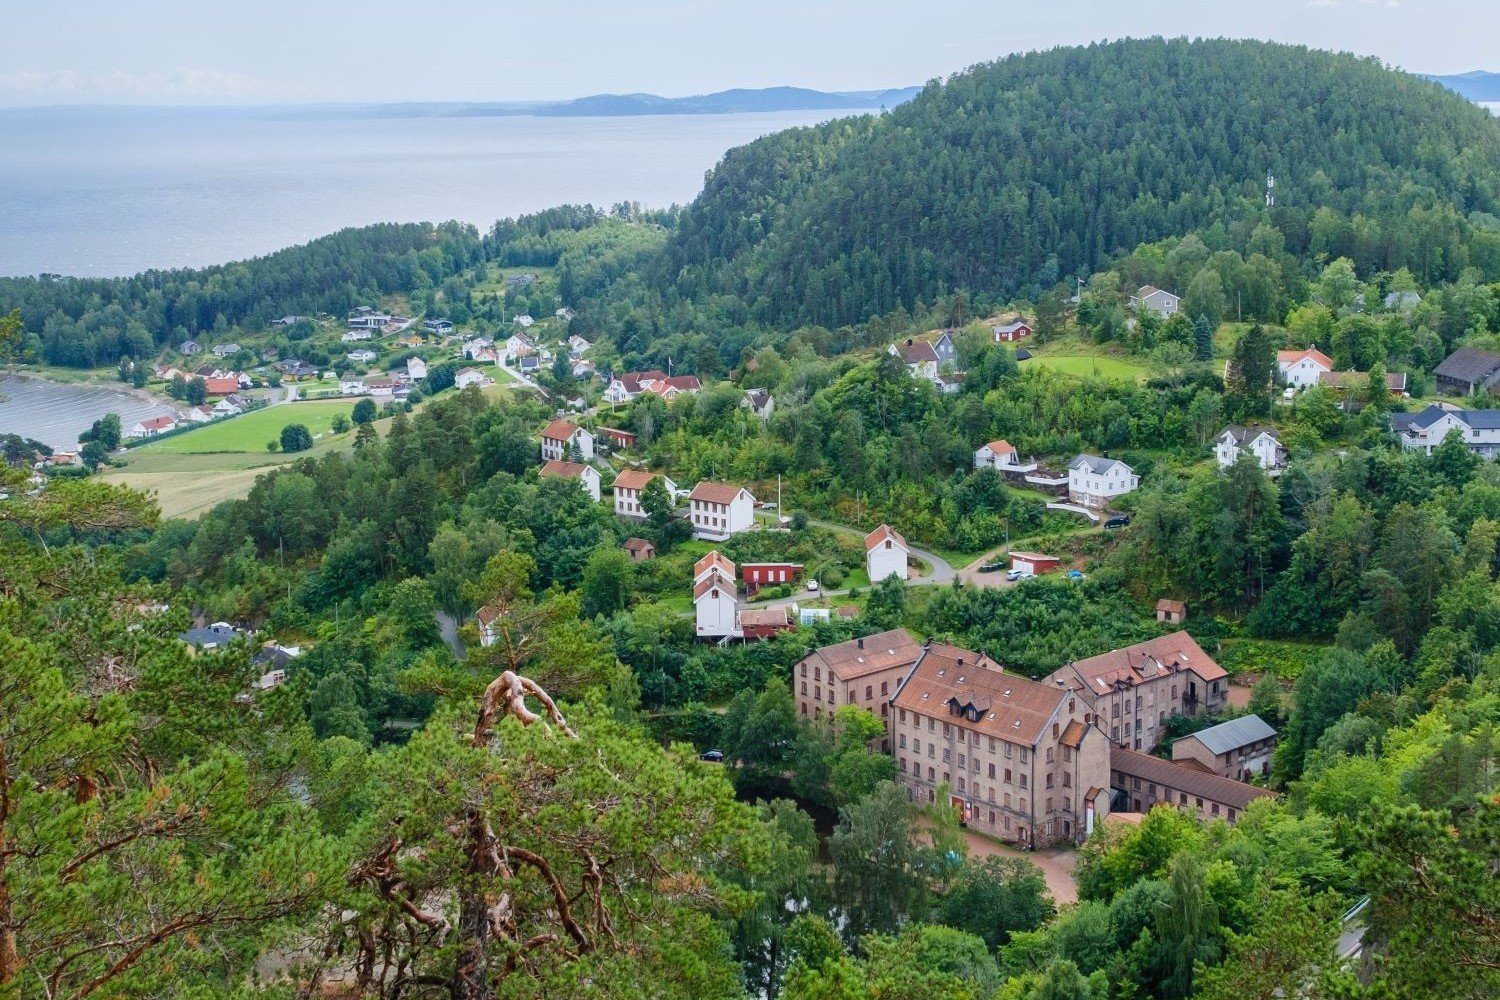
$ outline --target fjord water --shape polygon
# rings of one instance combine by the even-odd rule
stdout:
[[[704,173],[729,149],[776,130],[824,121],[841,113],[828,111],[592,118],[488,117],[370,117],[351,113],[256,109],[57,108],[0,110],[0,275],[52,273],[112,277],[150,269],[208,265],[263,254],[348,226],[382,222],[465,220],[485,228],[496,219],[566,203],[608,205],[627,200],[658,208],[690,200],[702,186]]]
[[[56,449],[76,448],[78,435],[89,428],[94,421],[111,412],[119,414],[123,429],[127,431],[137,422],[170,412],[169,408],[134,394],[104,386],[73,383],[58,383],[31,377],[0,377],[0,433],[12,433],[35,439]]]

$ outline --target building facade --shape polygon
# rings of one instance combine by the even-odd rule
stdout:
[[[1094,509],[1103,509],[1115,498],[1133,491],[1139,486],[1139,479],[1132,469],[1122,461],[1080,453],[1068,466],[1068,482],[1069,498],[1072,503]]]
[[[1233,719],[1172,741],[1172,761],[1194,761],[1218,775],[1240,781],[1247,781],[1254,777],[1268,775],[1277,738],[1276,730],[1257,715],[1252,714]]]
[[[1226,470],[1234,465],[1241,455],[1247,453],[1253,456],[1262,469],[1272,476],[1279,475],[1286,465],[1286,452],[1277,438],[1273,428],[1261,426],[1246,426],[1230,425],[1216,438],[1215,457],[1220,470]]]
[[[873,585],[893,576],[903,581],[907,579],[909,548],[903,537],[888,525],[882,524],[865,538],[868,578]]]
[[[614,513],[619,517],[637,520],[643,520],[648,517],[648,513],[641,504],[641,493],[658,474],[640,470],[629,469],[619,473],[612,486],[614,497]],[[676,486],[674,482],[662,475],[663,484],[670,498],[675,496]]]
[[[1214,774],[1197,766],[1176,763],[1134,750],[1116,747],[1110,750],[1109,763],[1112,798],[1117,811],[1143,813],[1158,805],[1170,805],[1204,820],[1223,819],[1233,825],[1248,806],[1258,799],[1274,797],[1272,792]]]
[[[883,749],[890,752],[890,702],[901,682],[925,650],[905,629],[893,629],[815,650],[793,667],[793,688],[799,716],[815,720],[825,717],[842,705],[854,705],[882,718],[886,722],[887,734]]]
[[[689,496],[689,516],[695,538],[723,541],[735,534],[750,530],[754,525],[754,496],[741,486],[704,481],[697,484]]]

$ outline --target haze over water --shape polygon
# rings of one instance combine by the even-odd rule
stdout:
[[[465,220],[486,228],[497,219],[566,203],[612,204],[632,200],[654,208],[688,201],[701,189],[704,174],[729,149],[771,132],[830,119],[837,111],[623,117],[325,118],[292,117],[283,110],[61,108],[0,111],[0,275],[56,273],[95,277],[125,275],[151,268],[200,266],[260,255],[346,227],[379,222]]]

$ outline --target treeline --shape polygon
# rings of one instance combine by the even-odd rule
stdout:
[[[123,357],[148,358],[189,338],[222,337],[237,329],[259,330],[283,315],[344,314],[353,307],[420,286],[437,285],[481,260],[484,251],[478,232],[463,223],[426,224],[384,224],[346,230],[256,259],[199,269],[148,271],[130,278],[96,279],[56,276],[0,278],[0,312],[20,310],[28,351],[46,363],[81,367],[111,364]]]
[[[1146,39],[1017,55],[961,73],[879,119],[845,120],[768,137],[727,155],[698,199],[686,209],[657,274],[665,305],[739,297],[744,314],[724,299],[728,323],[747,317],[784,329],[809,324],[836,326],[937,300],[960,287],[989,300],[1036,299],[1061,278],[1104,270],[1113,255],[1166,236],[1200,231],[1210,249],[1245,251],[1255,226],[1267,221],[1284,235],[1286,251],[1299,258],[1347,256],[1369,271],[1409,268],[1424,284],[1455,280],[1466,266],[1500,268],[1500,129],[1489,114],[1437,86],[1354,57],[1261,42]],[[1266,171],[1276,176],[1276,207],[1264,208]]]

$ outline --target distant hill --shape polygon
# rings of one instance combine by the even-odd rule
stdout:
[[[662,302],[737,302],[748,321],[789,330],[807,324],[834,328],[935,300],[960,287],[991,300],[1036,297],[1062,280],[1103,270],[1116,254],[1148,242],[1199,231],[1210,247],[1240,246],[1262,220],[1274,225],[1288,252],[1302,259],[1333,248],[1381,270],[1408,266],[1423,280],[1454,280],[1467,259],[1469,234],[1500,214],[1500,120],[1429,81],[1360,58],[1263,41],[1155,39],[1121,41],[1010,56],[929,85],[914,99],[879,117],[840,118],[817,127],[787,130],[730,151],[683,214],[655,274]],[[1264,211],[1266,171],[1275,173],[1277,207]]]
[[[1425,78],[1438,83],[1473,101],[1488,102],[1500,102],[1500,72],[1476,71],[1454,75],[1426,75]]]
[[[919,86],[867,91],[828,92],[785,86],[756,89],[732,89],[709,94],[683,97],[663,97],[651,94],[602,94],[555,102],[415,102],[384,104],[322,105],[274,108],[276,118],[510,117],[515,116],[562,117],[715,114],[817,110],[861,111],[895,107],[914,98],[920,91]]]

